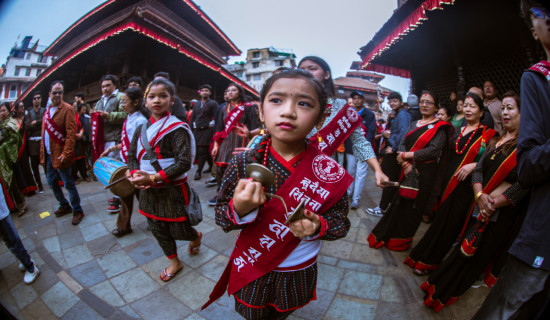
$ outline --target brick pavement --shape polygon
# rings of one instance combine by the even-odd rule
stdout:
[[[109,233],[115,226],[116,216],[106,212],[106,201],[110,196],[99,182],[82,183],[77,185],[86,217],[78,227],[71,224],[71,215],[55,219],[53,213],[57,204],[50,189],[46,188],[45,193],[27,198],[28,211],[22,218],[12,217],[25,246],[41,270],[41,274],[33,285],[24,284],[15,258],[4,245],[0,245],[0,303],[19,319],[241,319],[235,311],[233,299],[225,296],[203,311],[199,311],[227,262],[236,238],[236,232],[225,234],[214,222],[214,211],[205,204],[215,193],[215,188],[206,188],[203,183],[208,177],[204,175],[201,181],[191,183],[200,195],[203,206],[204,221],[196,228],[204,234],[200,254],[191,257],[186,253],[187,242],[178,242],[185,269],[167,284],[158,279],[160,272],[168,263],[152,235],[146,229],[147,224],[144,216],[134,213],[132,223],[134,232],[121,238],[116,238]],[[418,288],[425,278],[412,275],[410,268],[402,263],[408,252],[392,252],[385,249],[375,250],[368,247],[366,237],[379,219],[365,214],[364,209],[377,203],[381,192],[372,184],[372,176],[370,171],[368,181],[359,209],[350,211],[351,229],[346,238],[332,242],[324,242],[318,262],[319,270],[317,300],[296,312],[288,319],[469,319],[481,304],[489,289],[485,288],[471,289],[452,306],[444,308],[439,314],[423,306],[423,292]],[[416,242],[427,227],[424,223],[415,238]],[[49,216],[41,218],[41,212],[50,212]]]

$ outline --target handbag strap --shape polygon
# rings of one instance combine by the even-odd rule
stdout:
[[[146,124],[142,124],[144,125],[141,125],[141,136],[143,144],[143,146],[154,169],[158,172],[162,171],[163,170],[158,161],[158,159],[155,154],[152,150],[147,136],[147,131]]]

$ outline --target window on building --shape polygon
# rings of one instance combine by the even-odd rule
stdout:
[[[276,62],[275,60],[275,65],[278,67],[284,66],[284,60],[277,60]]]
[[[243,76],[243,72],[236,72],[235,75],[240,78],[244,77]]]
[[[37,69],[36,74],[36,76],[40,75],[42,71],[42,69]]]
[[[17,84],[12,84],[10,85],[9,98],[16,98],[17,92]]]
[[[252,65],[253,68],[258,68],[259,66],[259,62],[253,62]]]
[[[21,91],[22,93],[27,89],[28,85],[29,84],[23,84],[21,88]]]
[[[255,74],[253,77],[254,80],[261,80],[261,74]]]
[[[260,58],[260,52],[258,51],[252,53],[252,58]]]
[[[25,76],[28,76],[26,77],[30,76],[31,68],[26,68]]]
[[[16,67],[15,69],[14,76],[19,76],[20,71],[20,67]]]
[[[247,75],[246,77],[246,81],[250,81],[251,79],[251,75]]]
[[[30,60],[31,56],[31,53],[27,53],[26,58],[28,60]]]

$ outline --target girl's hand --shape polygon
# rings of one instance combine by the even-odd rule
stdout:
[[[305,218],[292,222],[289,227],[294,236],[300,238],[312,235],[316,233],[319,228],[321,223],[320,219],[318,215],[306,209],[304,213]]]
[[[382,181],[389,181],[389,179],[381,170],[375,172],[375,182],[377,186],[377,187],[382,188]]]
[[[133,176],[130,174],[130,170],[126,170],[125,173],[126,179],[129,180],[131,180],[129,179]]]
[[[233,197],[233,204],[235,212],[241,217],[245,216],[252,211],[265,203],[266,197],[261,184],[250,179],[240,179],[235,189]]]
[[[459,181],[464,181],[474,170],[477,164],[478,163],[471,163],[466,165],[465,165],[456,172],[455,175]]]
[[[232,131],[237,135],[245,138],[249,138],[250,136],[250,132],[246,126],[237,124],[237,126],[233,127]]]
[[[149,188],[152,183],[152,181],[149,173],[139,170],[135,172],[134,172],[130,178],[128,180],[136,187],[141,189],[145,189]]]
[[[100,156],[100,157],[104,157],[108,156],[111,152],[111,148],[109,148],[105,150],[104,151]]]
[[[215,158],[217,154],[219,147],[218,143],[216,142],[215,141],[211,152],[212,159],[213,158]]]

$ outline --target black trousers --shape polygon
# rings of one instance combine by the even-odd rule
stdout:
[[[401,167],[397,161],[397,153],[385,153],[382,159],[381,168],[385,175],[386,174],[391,181],[399,181],[401,171]],[[380,199],[379,207],[383,210],[387,209],[389,205],[394,197],[399,188],[396,187],[385,187],[382,192],[381,201]]]
[[[197,172],[202,172],[204,167],[205,163],[208,163],[210,169],[211,168],[212,168],[213,161],[209,151],[209,146],[206,146],[200,145],[196,147],[197,150],[196,157],[198,161],[198,165]]]
[[[39,168],[40,162],[40,157],[39,155],[33,156],[31,154],[30,159],[31,167],[35,181],[36,182],[39,189],[40,190],[44,189],[43,188],[40,176]]]
[[[74,162],[71,169],[72,175],[74,180],[78,179],[78,174],[79,172],[82,179],[86,179],[88,177],[87,174],[86,161],[87,161],[85,157],[82,157]]]

